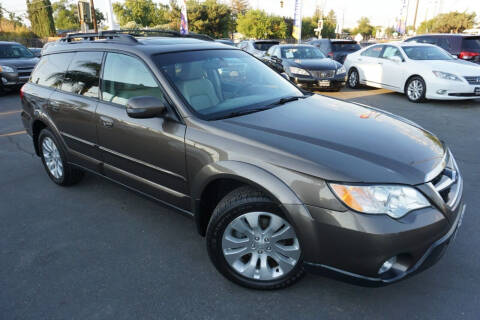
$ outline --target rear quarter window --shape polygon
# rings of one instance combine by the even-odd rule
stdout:
[[[76,52],[65,75],[61,90],[89,97],[98,97],[99,93],[99,78],[103,56],[103,52]]]
[[[56,54],[52,54],[43,56],[32,74],[30,82],[47,87],[60,88],[63,82],[64,76],[73,57],[75,53],[60,53]]]
[[[462,49],[465,50],[476,50],[476,51],[480,50],[480,37],[471,37],[469,38],[464,38],[462,44]]]

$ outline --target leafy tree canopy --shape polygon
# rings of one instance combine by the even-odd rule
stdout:
[[[264,11],[260,10],[250,10],[243,14],[239,15],[237,21],[237,30],[247,37],[261,39],[287,38],[287,25],[284,19],[281,17],[269,15]]]
[[[49,0],[26,0],[28,17],[31,23],[31,29],[37,36],[42,37],[54,36],[56,34],[51,3]]]
[[[369,18],[365,17],[361,17],[356,28],[353,29],[352,32],[353,35],[360,34],[365,38],[371,37],[374,33],[375,29],[370,23],[370,22]]]
[[[427,33],[459,33],[466,29],[472,28],[475,23],[476,14],[473,11],[472,13],[460,12],[454,11],[456,12],[452,12],[440,14],[433,18],[429,20],[423,21],[418,28],[417,31],[418,34]]]
[[[168,18],[167,18],[169,9],[168,5],[154,3],[153,0],[127,0],[123,3],[117,2],[113,3],[113,10],[122,27],[131,22],[135,22],[137,25],[145,27],[151,27],[168,23]]]
[[[71,0],[60,0],[52,4],[53,14],[55,25],[58,30],[80,30],[80,22],[78,14],[78,8],[76,2],[72,2]],[[106,20],[102,12],[95,7],[95,12],[98,25],[99,24]],[[93,30],[93,24],[90,24],[89,28]]]

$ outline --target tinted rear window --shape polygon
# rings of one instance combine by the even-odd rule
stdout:
[[[336,42],[338,43],[332,42],[332,47],[333,51],[356,51],[360,49],[362,47],[356,43],[346,43]]]
[[[279,44],[279,42],[255,42],[253,45],[255,49],[263,51],[266,51],[271,47],[275,45]]]
[[[62,84],[64,76],[73,57],[75,53],[60,53],[58,54],[54,54],[43,56],[32,74],[31,78],[31,82],[41,85],[56,88],[60,88]]]
[[[480,48],[480,37],[472,37],[470,38],[464,38],[463,41],[462,45],[462,49],[474,49],[479,50]]]
[[[103,52],[77,52],[74,57],[65,75],[61,89],[65,91],[90,97],[98,97],[99,85],[99,78],[103,56]]]

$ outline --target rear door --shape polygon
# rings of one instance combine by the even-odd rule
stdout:
[[[138,57],[125,54],[108,52],[106,55],[101,83],[101,99],[97,109],[97,122],[99,145],[104,161],[104,172],[106,176],[154,197],[186,210],[190,210],[190,199],[187,195],[184,139],[186,126],[178,121],[167,117],[158,117],[146,119],[138,119],[130,118],[126,112],[126,105],[129,98],[140,96],[152,96],[162,99],[167,103],[162,89],[148,66]]]
[[[371,85],[380,85],[382,77],[382,65],[383,61],[380,57],[384,47],[383,45],[374,45],[365,50],[362,54],[357,57],[357,61],[358,68],[360,72],[360,78],[365,81],[370,82]]]
[[[50,105],[51,113],[60,132],[69,149],[72,157],[72,161],[94,171],[98,171],[101,158],[98,148],[96,148],[97,142],[96,124],[94,118],[97,105],[99,101],[99,78],[104,52],[96,51],[98,52],[82,52],[70,53],[61,59],[69,59],[70,63],[66,71],[60,76],[61,82],[57,89],[50,98]]]

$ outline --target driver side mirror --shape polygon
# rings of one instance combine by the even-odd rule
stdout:
[[[284,72],[283,72],[279,74],[287,80],[290,80],[288,74]]]
[[[389,60],[393,61],[391,62],[399,63],[403,62],[403,59],[397,56],[392,56],[388,58],[390,59]]]
[[[282,61],[282,59],[277,56],[272,56],[272,60],[278,63],[281,63]]]
[[[156,97],[150,96],[139,96],[128,99],[126,107],[126,111],[129,117],[141,119],[158,117],[162,115],[166,112],[167,108],[162,100]]]

